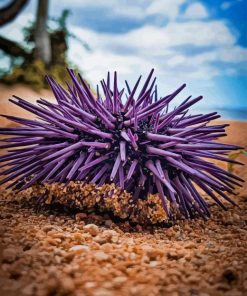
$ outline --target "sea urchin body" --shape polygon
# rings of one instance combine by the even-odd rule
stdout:
[[[238,162],[227,158],[227,153],[241,147],[213,142],[218,138],[225,135],[225,124],[207,125],[210,121],[221,117],[215,112],[207,114],[188,115],[189,108],[203,98],[200,96],[193,99],[189,97],[177,107],[170,111],[168,107],[170,102],[184,89],[184,84],[171,94],[158,99],[156,79],[152,79],[153,69],[150,73],[140,91],[136,91],[140,85],[141,76],[132,89],[126,81],[126,92],[118,88],[117,75],[115,71],[112,86],[109,73],[106,81],[101,81],[103,97],[98,88],[95,96],[81,76],[77,77],[72,70],[68,70],[72,81],[67,90],[50,78],[46,78],[56,98],[56,103],[52,103],[42,99],[37,101],[38,105],[34,105],[16,96],[9,101],[38,116],[38,120],[33,120],[9,116],[4,117],[23,125],[15,128],[1,128],[0,133],[13,136],[2,140],[7,143],[0,148],[18,148],[9,150],[8,154],[0,157],[0,161],[9,167],[0,174],[7,176],[0,183],[12,181],[9,186],[22,190],[27,188],[36,183],[54,182],[65,183],[71,181],[84,181],[94,183],[100,186],[106,183],[114,182],[118,186],[133,194],[133,203],[138,199],[145,199],[148,194],[158,194],[168,216],[172,216],[172,209],[180,211],[182,215],[188,218],[196,216],[209,217],[210,213],[208,204],[198,192],[198,186],[217,203],[224,208],[223,204],[217,196],[220,196],[234,204],[227,194],[232,192],[235,185],[240,185],[241,179],[210,162],[208,159],[213,159],[236,163]]]

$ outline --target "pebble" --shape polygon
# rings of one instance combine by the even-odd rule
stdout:
[[[184,247],[186,249],[191,249],[196,248],[196,244],[193,242],[188,242],[190,243],[186,243]]]
[[[4,249],[2,255],[2,261],[4,262],[11,263],[15,261],[18,255],[19,250],[12,248],[6,248],[8,249]]]
[[[97,225],[93,224],[88,224],[84,226],[84,230],[93,236],[95,236],[99,233],[99,229]]]
[[[84,245],[74,245],[76,246],[72,246],[69,250],[69,251],[74,252],[80,254],[78,253],[86,252],[90,251],[90,248],[88,246]]]
[[[123,276],[117,276],[119,277],[115,277],[113,280],[113,285],[116,287],[120,287],[122,285],[127,281],[127,277]]]
[[[81,221],[87,218],[88,215],[85,213],[77,213],[75,216],[76,221]]]
[[[104,230],[102,234],[98,235],[94,238],[94,242],[95,241],[101,244],[110,243],[117,243],[118,239],[119,239],[119,235],[116,231],[112,230]]]
[[[106,289],[102,288],[96,290],[91,294],[94,296],[114,296],[115,294],[115,293]]]
[[[147,245],[143,245],[142,248],[143,250],[147,255],[150,259],[151,260],[156,259],[156,258],[164,255],[164,252],[161,250],[157,248],[153,248],[153,247]]]
[[[88,289],[91,289],[96,287],[98,285],[94,282],[89,282],[85,283],[84,287]]]
[[[65,295],[66,294],[73,292],[75,288],[75,285],[73,279],[67,276],[68,277],[64,276],[63,276],[61,280],[61,289]]]
[[[100,251],[94,253],[94,258],[98,261],[105,261],[109,259],[109,255],[104,252]]]
[[[149,265],[152,267],[155,267],[159,265],[161,263],[157,261],[150,261]]]

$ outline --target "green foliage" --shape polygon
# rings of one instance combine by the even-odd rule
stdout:
[[[18,83],[21,83],[29,85],[34,89],[38,91],[39,90],[44,88],[48,88],[48,85],[44,77],[45,75],[49,75],[53,77],[57,81],[62,84],[64,84],[64,81],[68,78],[68,74],[66,70],[67,65],[57,64],[54,65],[48,69],[46,68],[44,63],[40,60],[31,61],[25,65],[15,66],[10,73],[6,74],[1,80],[2,82],[10,85]]]

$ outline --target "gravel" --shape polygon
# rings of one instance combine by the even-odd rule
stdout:
[[[0,260],[1,264],[0,275],[0,296],[25,295],[35,295],[40,296],[47,295],[103,296],[114,295],[167,295],[178,296],[182,295],[205,296],[216,295],[238,296],[247,294],[247,259],[246,254],[247,240],[247,196],[243,195],[237,197],[239,208],[229,208],[228,212],[219,211],[216,205],[212,207],[212,219],[208,221],[199,220],[187,221],[182,220],[172,227],[164,228],[155,226],[131,225],[125,221],[114,221],[105,215],[98,215],[94,213],[77,213],[72,215],[62,211],[50,210],[37,210],[32,204],[20,202],[12,194],[2,191],[0,206]]]

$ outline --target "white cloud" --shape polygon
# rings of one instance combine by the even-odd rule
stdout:
[[[192,83],[210,84],[214,77],[224,74],[236,75],[235,64],[242,62],[246,62],[247,58],[246,49],[236,45],[236,38],[226,24],[221,21],[191,21],[187,22],[170,22],[168,25],[161,28],[153,26],[145,26],[135,29],[123,34],[116,34],[100,33],[87,29],[72,26],[71,30],[75,35],[84,39],[93,48],[91,52],[87,51],[75,40],[71,41],[69,53],[69,57],[84,70],[87,77],[94,84],[104,78],[108,70],[112,71],[117,70],[123,77],[134,81],[140,73],[148,73],[154,66],[156,74],[161,81],[166,81],[166,86],[159,84],[159,88],[163,91],[171,90],[181,83],[188,81]],[[198,48],[199,52],[196,54],[185,53],[179,49],[184,48]],[[218,63],[226,63],[227,73],[224,72],[224,67],[219,67]],[[200,53],[200,48],[205,49]]]
[[[184,14],[184,17],[188,19],[203,19],[208,17],[209,15],[207,10],[205,6],[202,4],[198,2],[191,4],[186,10]]]
[[[178,16],[180,7],[186,1],[182,0],[165,0],[167,1],[159,0],[153,0],[155,1],[151,1],[150,5],[147,7],[146,12],[147,15],[160,14],[166,16],[170,19],[174,19]]]
[[[95,1],[89,0],[73,0],[68,1],[69,7],[84,8],[96,8],[98,9],[103,8],[109,11],[110,16],[121,16],[138,19],[144,19],[149,16],[160,15],[165,17],[169,19],[174,19],[178,16],[179,12],[180,6],[188,0],[134,0],[136,1],[130,0],[119,1],[113,0],[99,0]],[[54,3],[52,0],[52,6],[61,5],[60,1],[54,0]]]
[[[197,21],[193,21],[189,22],[171,22],[166,26],[161,28],[147,25],[137,29],[132,30],[126,33],[118,34],[100,33],[87,29],[76,27],[72,28],[73,33],[87,42],[94,49],[100,48],[108,52],[125,52],[124,56],[130,52],[140,55],[155,56],[163,56],[170,52],[173,47],[180,46],[207,46],[224,46],[234,44],[236,39],[228,28],[224,22],[218,21],[203,22]]]

